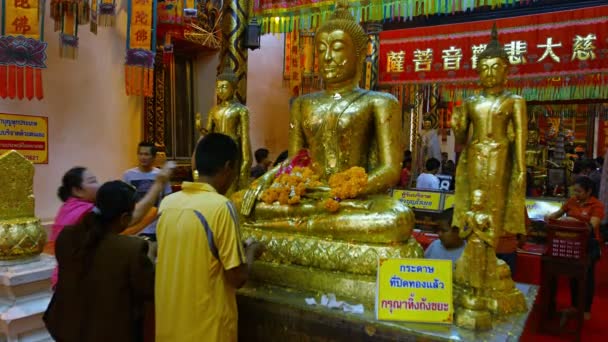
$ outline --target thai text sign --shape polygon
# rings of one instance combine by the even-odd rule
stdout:
[[[437,323],[452,323],[453,317],[452,264],[451,260],[410,259],[379,259],[377,279],[376,316],[378,320],[405,321]]]
[[[15,150],[22,154],[27,159],[36,164],[48,164],[48,121],[47,117],[35,116],[17,115],[0,113],[0,154],[11,150]]]
[[[387,84],[407,82],[425,83],[438,82],[450,83],[475,81],[479,78],[476,69],[479,55],[485,48],[490,39],[491,26],[496,22],[499,41],[503,44],[511,65],[510,77],[517,79],[603,73],[608,72],[608,56],[605,52],[608,47],[608,6],[600,6],[591,8],[462,24],[398,30],[380,32],[380,82]]]
[[[402,190],[394,189],[392,193],[393,198],[398,199],[402,202],[409,207],[414,208],[421,210],[440,210],[441,200],[441,193],[437,192],[430,192],[415,190]]]

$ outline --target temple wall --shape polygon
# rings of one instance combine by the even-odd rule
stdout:
[[[261,147],[269,148],[272,160],[288,147],[289,109],[289,89],[283,86],[283,63],[284,35],[264,35],[261,40],[261,49],[249,52],[247,104],[252,114],[250,120],[251,143],[253,151]]]
[[[48,16],[50,2],[46,2],[45,39],[48,43],[47,54],[47,69],[43,71],[44,97],[42,101],[16,101],[4,99],[0,100],[0,112],[7,113],[47,116],[49,123],[49,165],[36,165],[36,173],[34,183],[37,216],[44,220],[53,219],[60,204],[56,194],[63,173],[72,166],[81,165],[89,168],[103,181],[120,178],[122,172],[136,162],[136,146],[140,139],[142,130],[141,99],[127,97],[124,90],[125,22],[124,9],[119,14],[116,28],[99,27],[97,37],[88,31],[88,26],[81,26],[79,31],[80,43],[77,60],[59,59],[59,35],[53,31],[53,22]]]

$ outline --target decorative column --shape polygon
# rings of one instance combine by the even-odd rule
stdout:
[[[382,23],[366,23],[365,28],[369,38],[367,58],[366,57],[364,72],[364,77],[365,81],[364,86],[365,89],[373,90],[377,90],[378,80],[380,41],[379,34],[382,30]]]
[[[223,38],[222,47],[220,53],[220,61],[217,72],[218,76],[223,71],[225,66],[230,66],[236,75],[238,80],[238,84],[235,95],[241,104],[246,104],[247,90],[247,65],[248,49],[244,46],[245,38],[245,30],[248,23],[249,4],[249,0],[231,0],[224,4],[222,23],[222,34]]]
[[[299,30],[300,59],[300,63],[298,66],[300,67],[301,85],[301,93],[306,94],[313,91],[314,71],[315,56],[314,49],[314,42],[315,32],[310,30]]]
[[[165,74],[167,67],[163,62],[163,54],[161,50],[157,50],[155,57],[154,70],[154,81],[153,96],[144,98],[144,140],[155,144],[159,152],[156,159],[158,165],[163,165],[166,159],[165,132],[165,86],[172,86],[165,84]]]

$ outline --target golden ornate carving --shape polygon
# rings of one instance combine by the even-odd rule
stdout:
[[[33,183],[34,165],[16,151],[9,151],[0,156],[0,189],[3,189],[0,193],[0,261],[22,259],[39,255],[42,251],[46,242],[46,233],[40,223],[39,219],[35,218],[34,207]]]
[[[337,279],[347,279],[363,272],[369,275],[372,265],[370,260],[380,254],[420,256],[420,246],[410,238],[414,220],[413,212],[397,200],[386,195],[386,191],[398,182],[401,169],[402,156],[405,142],[400,136],[403,125],[399,102],[391,94],[362,90],[358,86],[368,45],[368,35],[353,19],[344,2],[340,2],[329,20],[319,27],[315,35],[315,43],[319,57],[319,68],[326,90],[300,96],[291,104],[289,140],[289,155],[293,158],[303,149],[307,149],[312,157],[312,168],[323,183],[327,184],[331,176],[355,167],[364,168],[367,175],[367,182],[358,198],[339,201],[339,211],[332,213],[324,206],[325,200],[331,197],[329,187],[308,188],[298,205],[267,204],[258,201],[264,190],[271,186],[280,167],[268,172],[245,192],[237,193],[233,198],[245,217],[243,226],[248,233],[254,232],[270,243],[268,260],[282,264],[286,277],[302,278],[300,283],[283,278],[279,284],[318,290],[325,288],[337,289]],[[296,276],[297,272],[289,264],[304,265],[320,273],[313,278]],[[275,282],[276,276],[267,274],[270,282]]]
[[[389,245],[377,245],[355,244],[345,241],[324,239],[319,237],[298,235],[286,232],[272,232],[260,229],[244,228],[241,233],[244,239],[251,237],[265,244],[266,249],[261,258],[262,261],[274,263],[294,264],[322,269],[330,271],[340,271],[354,274],[369,275],[375,275],[377,270],[378,258],[423,258],[423,250],[413,237],[408,240],[407,244]]]
[[[523,296],[514,286],[508,267],[495,257],[495,247],[498,239],[505,231],[512,234],[525,233],[524,213],[525,207],[525,147],[527,136],[527,119],[525,99],[504,90],[509,63],[508,56],[498,41],[495,26],[491,41],[480,55],[477,68],[483,89],[481,95],[468,98],[452,118],[452,127],[458,142],[466,145],[459,160],[457,171],[454,216],[454,225],[461,228],[461,235],[469,239],[461,257],[456,263],[454,278],[456,289],[456,324],[462,327],[479,330],[491,329],[494,316],[525,310],[526,304]]]

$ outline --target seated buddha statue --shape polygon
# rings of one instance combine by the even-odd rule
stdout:
[[[338,211],[330,212],[324,206],[322,198],[326,198],[328,188],[323,186],[311,189],[298,205],[261,202],[260,197],[263,191],[272,185],[280,165],[266,173],[245,192],[237,193],[233,198],[243,216],[242,228],[243,238],[252,237],[266,244],[267,248],[260,262],[254,266],[254,278],[279,285],[306,290],[332,292],[339,296],[349,297],[368,304],[373,302],[378,257],[422,257],[422,249],[414,239],[410,237],[414,222],[413,212],[399,201],[387,195],[387,191],[399,181],[403,147],[402,122],[399,102],[391,94],[362,90],[358,86],[366,53],[368,39],[363,29],[354,20],[345,4],[339,3],[330,19],[318,28],[315,38],[315,45],[320,57],[319,68],[326,90],[297,97],[291,105],[289,131],[289,156],[293,158],[303,150],[307,150],[312,160],[312,168],[325,185],[331,176],[358,166],[366,170],[367,184],[356,198],[340,201]]]

